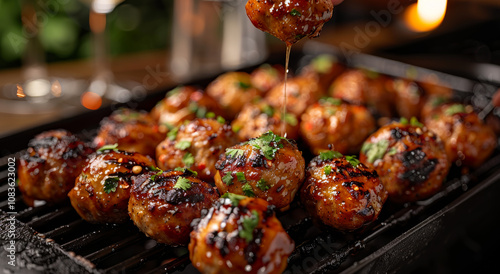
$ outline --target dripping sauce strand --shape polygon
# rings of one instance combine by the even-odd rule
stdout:
[[[286,115],[287,107],[286,109],[287,103],[287,90],[286,92],[287,85],[289,58],[291,50],[292,45],[287,43],[286,45],[285,72],[284,84],[283,93],[283,102],[281,119],[282,125],[281,135],[286,138]]]

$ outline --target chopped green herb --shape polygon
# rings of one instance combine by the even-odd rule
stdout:
[[[255,197],[255,196],[252,186],[249,184],[247,183],[243,185],[242,188],[244,195],[248,196],[249,197]]]
[[[387,149],[389,145],[389,141],[387,140],[380,140],[379,142],[375,143],[371,143],[365,142],[362,147],[361,152],[365,153],[367,157],[368,163],[372,163],[377,160],[383,158],[383,157],[387,151]]]
[[[320,159],[324,161],[327,160],[331,160],[335,158],[339,158],[343,156],[340,152],[334,151],[323,151],[325,152],[321,152],[319,156],[320,156]]]
[[[160,171],[161,169],[157,167],[153,166],[149,166],[149,169],[152,171]]]
[[[295,16],[300,16],[302,15],[301,12],[294,8],[293,8],[290,13],[290,15]]]
[[[237,205],[238,207],[239,202],[244,199],[248,197],[245,196],[232,193],[227,192],[220,197],[222,198],[226,198],[231,200],[232,206],[236,207]]]
[[[175,183],[174,188],[185,190],[187,190],[191,188],[192,186],[190,180],[186,178],[182,177],[178,177],[176,184]]]
[[[283,148],[283,144],[279,142],[282,140],[287,140],[286,138],[278,136],[271,131],[269,131],[259,137],[251,139],[251,140],[247,142],[255,148],[260,150],[262,154],[269,160],[273,160],[276,153],[280,148]]]
[[[151,176],[151,181],[155,181],[157,176],[161,175],[163,172],[164,171],[160,169],[156,169],[159,171],[157,173]],[[155,169],[154,171],[156,171]]]
[[[257,183],[256,186],[263,191],[266,191],[271,188],[270,187],[265,180],[261,178]]]
[[[242,128],[242,126],[240,125],[234,125],[233,127],[232,125],[232,130],[234,133],[238,133]]]
[[[116,142],[115,144],[109,145],[105,145],[98,149],[97,152],[103,152],[108,150],[112,150],[116,152],[118,152],[118,148],[117,150],[118,145]]]
[[[175,145],[175,147],[176,149],[185,150],[191,146],[191,142],[187,140],[182,140],[178,141]]]
[[[175,128],[173,125],[167,122],[163,122],[165,123],[162,123],[169,131]]]
[[[228,186],[233,184],[233,178],[231,172],[227,172],[222,178],[222,181]]]
[[[336,60],[332,55],[324,54],[322,54],[312,60],[311,64],[313,68],[316,72],[324,74],[328,72],[332,67]]]
[[[404,117],[401,117],[400,119],[400,123],[403,125],[408,125],[408,119]]]
[[[345,158],[353,167],[357,167],[360,163],[360,161],[356,158],[357,157],[353,155],[351,156],[345,156]]]
[[[442,96],[438,96],[440,97],[435,97],[431,102],[432,107],[437,107],[445,103],[446,101],[447,103],[447,98],[446,98]]]
[[[365,75],[369,78],[372,79],[377,79],[379,77],[379,73],[375,71],[367,69],[363,70]]]
[[[139,112],[131,111],[124,110],[124,111],[117,116],[122,122],[127,122],[131,121],[136,120],[139,118],[140,114]]]
[[[180,93],[183,87],[184,86],[177,86],[177,87],[173,89],[168,92],[167,92],[165,97],[170,97],[176,95]]]
[[[226,121],[223,117],[219,116],[218,115],[217,120],[220,124],[225,124],[226,122]]]
[[[336,106],[338,106],[342,104],[342,100],[338,98],[326,97],[324,97],[320,99],[320,103],[324,104],[328,104]]]
[[[454,104],[445,109],[445,111],[444,111],[446,115],[451,116],[455,114],[461,113],[465,113],[466,111],[465,106],[461,104]]]
[[[188,152],[183,156],[182,161],[186,166],[187,167],[189,168],[190,167],[194,164],[194,158],[192,154]]]
[[[250,83],[246,83],[241,81],[240,80],[237,84],[239,88],[245,89],[249,89],[251,86],[251,84]]]
[[[278,73],[276,69],[269,64],[266,63],[266,64],[261,65],[259,68],[264,70],[270,75],[273,77],[277,77],[278,75]]]
[[[324,165],[324,171],[325,175],[328,175],[326,176],[330,175],[331,171],[332,171],[332,167],[330,165],[326,165],[325,167]]]
[[[174,141],[176,139],[179,129],[180,128],[176,127],[172,129],[167,133],[167,138],[172,141]]]
[[[247,216],[243,217],[242,222],[242,228],[239,232],[239,237],[244,239],[248,243],[253,240],[253,233],[258,224],[259,220],[259,216],[257,211],[255,210],[251,211],[252,215],[251,216]]]
[[[418,127],[423,127],[423,124],[419,122],[417,118],[416,117],[412,117],[410,120],[410,125]]]
[[[245,183],[247,181],[245,176],[244,172],[236,172],[236,176],[238,180],[239,181],[243,183]]]
[[[388,152],[387,151],[388,155],[395,155],[397,153],[397,149],[395,147],[391,147],[393,148],[390,148]]]
[[[191,102],[188,107],[188,109],[190,112],[195,114],[197,118],[205,118],[207,113],[207,108],[203,106],[199,106],[197,102]]]
[[[189,174],[195,177],[199,174],[197,172],[185,167],[177,167],[173,170],[176,171],[180,171],[186,174]]]
[[[267,104],[264,104],[262,108],[262,112],[268,116],[268,117],[272,117],[273,116],[275,112],[274,108]]]
[[[215,116],[216,116],[214,112],[209,112],[206,114],[206,118],[215,118]]]
[[[298,123],[297,119],[295,115],[290,113],[285,113],[284,120],[287,123],[292,126],[296,126]]]
[[[233,158],[241,157],[244,156],[244,150],[240,149],[234,149],[228,148],[225,153],[228,157]]]
[[[117,186],[118,188],[119,178],[117,177],[109,177],[105,179],[104,186],[103,190],[108,194],[111,192],[116,192]]]

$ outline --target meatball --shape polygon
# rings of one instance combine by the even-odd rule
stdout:
[[[92,153],[94,150],[75,136],[69,132],[64,130],[53,130],[39,134],[29,142],[27,151],[23,153],[20,158],[18,174],[19,181],[18,185],[25,201],[29,206],[33,206],[35,200],[43,200],[55,203],[65,200],[69,191],[73,188],[76,179],[81,172],[88,155]]]
[[[426,96],[424,103],[420,112],[420,116],[423,121],[427,119],[432,116],[433,112],[434,112],[443,104],[451,102],[451,98],[446,98],[448,97],[429,95],[431,96]]]
[[[181,86],[172,90],[167,93],[165,99],[161,100],[151,111],[151,116],[161,125],[165,125],[170,129],[179,125],[187,120],[192,120],[196,118],[205,118],[211,111],[215,115],[223,116],[223,113],[218,104],[215,100],[201,90],[199,90],[192,86]]]
[[[221,122],[213,119],[196,119],[191,122],[180,127],[176,134],[169,134],[168,138],[158,145],[156,153],[158,166],[164,170],[171,169],[178,167],[186,167],[190,168],[199,174],[199,178],[208,182],[213,182],[213,178],[216,172],[215,165],[220,154],[224,152],[226,148],[232,146],[238,142],[237,138],[230,125]]]
[[[72,205],[79,215],[85,220],[92,223],[121,223],[129,220],[128,216],[127,207],[130,194],[130,184],[133,177],[154,169],[155,164],[153,160],[147,156],[142,155],[138,153],[119,151],[111,147],[105,147],[96,154],[93,154],[89,159],[89,161],[76,181],[74,188],[68,194]]]
[[[332,97],[342,99],[353,104],[365,105],[376,111],[379,114],[383,116],[389,117],[393,116],[393,103],[392,96],[387,89],[388,78],[373,71],[361,70],[348,70],[340,75],[332,84],[330,88],[330,94]]]
[[[345,67],[337,61],[337,59],[335,56],[327,54],[323,54],[317,56],[307,65],[301,70],[300,75],[314,79],[313,81],[317,81],[323,90],[327,90],[335,79],[344,71]]]
[[[285,71],[284,67],[280,65],[276,65],[272,66],[268,64],[263,64],[251,73],[251,81],[253,86],[262,91],[262,95],[266,93],[274,87],[284,81],[285,75]]]
[[[423,105],[424,101],[424,94],[422,89],[416,82],[404,79],[395,79],[390,81],[389,86],[394,96],[394,101],[396,110],[400,117],[404,117],[408,119],[415,117],[420,117],[420,111]]]
[[[451,163],[455,163],[459,166],[470,167],[479,167],[492,153],[497,145],[496,135],[491,128],[483,123],[483,122],[473,110],[471,106],[466,106],[459,104],[448,103],[441,106],[431,113],[425,120],[425,125],[439,136],[443,140],[448,158]]]
[[[331,0],[300,1],[296,0],[279,0],[275,1],[265,0],[249,0],[246,5],[246,12],[248,17],[255,27],[274,36],[283,41],[288,45],[292,45],[301,39],[307,36],[313,38],[319,35],[324,23],[331,19],[333,12],[333,4]]]
[[[305,162],[294,141],[278,136],[271,132],[268,132],[257,138],[252,139],[247,142],[228,148],[225,153],[221,154],[219,160],[216,165],[217,172],[214,178],[217,187],[220,193],[224,193],[229,192],[254,197],[262,198],[279,209],[284,210],[288,208],[300,186],[303,181],[305,173]]]
[[[443,144],[438,136],[420,125],[412,119],[412,123],[394,123],[384,126],[370,136],[363,145],[360,155],[360,161],[370,168],[375,169],[389,194],[390,199],[396,202],[410,202],[424,199],[429,197],[436,193],[441,187],[448,173],[450,166]]]
[[[352,156],[347,156],[343,157],[340,153],[332,151],[326,151],[317,156],[310,162],[306,171],[306,179],[304,184],[301,189],[300,195],[301,201],[310,214],[325,224],[340,230],[346,230],[350,231],[358,229],[367,224],[376,220],[388,196],[387,192],[380,181],[376,171],[367,167]]]
[[[337,151],[341,153],[358,153],[364,140],[376,129],[376,123],[370,112],[363,106],[347,104],[339,99],[329,98],[324,98],[317,103],[309,107],[301,117],[300,128],[301,135],[314,153],[318,155],[321,151],[328,150],[330,145]]]
[[[275,216],[273,209],[266,201],[258,198],[249,198],[229,193],[230,199],[220,199],[216,205],[210,209],[207,215],[202,218],[191,233],[191,240],[189,244],[189,253],[193,266],[203,273],[281,273],[285,270],[288,258],[294,248],[294,243]]]
[[[256,97],[262,95],[262,92],[252,85],[251,76],[245,72],[227,72],[229,73],[222,74],[209,84],[206,90],[208,94],[214,98],[221,106],[225,113],[225,117],[232,120],[241,110],[246,103],[249,102]]]
[[[98,148],[104,145],[114,144],[117,143],[120,150],[136,152],[154,157],[156,147],[165,137],[165,131],[161,130],[158,125],[146,112],[127,109],[123,108],[113,112],[111,116],[105,118],[101,121],[101,125],[98,134],[94,139],[94,143]]]
[[[258,137],[269,131],[278,132],[283,132],[283,125],[288,138],[295,139],[298,137],[298,132],[299,126],[297,117],[291,113],[285,113],[285,119],[280,119],[283,115],[282,111],[271,106],[265,102],[261,101],[256,103],[247,104],[239,114],[232,124],[233,129],[237,132],[238,137],[242,141]]]
[[[295,115],[298,117],[305,111],[308,106],[314,103],[322,97],[325,93],[317,81],[307,77],[299,76],[300,77],[289,78],[286,84],[286,108],[287,112]],[[271,90],[265,98],[266,102],[273,107],[279,109],[283,109],[284,97],[284,82]]]
[[[130,199],[128,205],[129,216],[138,228],[148,236],[154,239],[158,242],[173,245],[186,245],[189,241],[189,234],[192,230],[190,225],[193,220],[200,217],[202,210],[208,210],[219,197],[215,188],[204,182],[196,178],[196,174],[188,169],[182,169],[182,170],[162,172],[151,171],[140,175],[132,179],[132,184],[130,192]]]

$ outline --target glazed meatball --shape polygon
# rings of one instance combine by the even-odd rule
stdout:
[[[261,91],[263,95],[265,94],[274,87],[284,81],[285,75],[285,70],[283,66],[279,65],[274,65],[272,66],[268,64],[263,64],[251,73],[251,79],[252,85]]]
[[[219,160],[216,165],[217,172],[214,178],[216,186],[221,194],[228,192],[254,197],[262,198],[279,209],[286,210],[289,206],[304,179],[305,167],[305,162],[294,141],[278,136],[271,132],[268,132],[259,137],[229,148],[221,155]]]
[[[376,128],[375,120],[367,109],[363,106],[347,104],[339,99],[329,98],[323,98],[317,103],[309,107],[301,117],[300,128],[301,135],[311,149],[314,154],[318,154],[322,151],[329,149],[329,144],[335,150],[341,153],[358,153],[361,146],[364,141]]]
[[[151,116],[161,125],[165,125],[170,129],[174,127],[179,126],[186,120],[190,121],[196,118],[204,118],[211,112],[216,116],[223,116],[223,113],[218,104],[215,100],[201,90],[198,89],[192,86],[180,86],[170,91],[166,94],[165,99],[161,100],[151,111]]]
[[[370,168],[375,169],[388,193],[391,200],[402,203],[420,200],[427,198],[438,192],[448,173],[450,166],[443,144],[437,135],[416,123],[398,123],[400,122],[387,125],[381,128],[370,136],[363,145],[360,155],[360,161]]]
[[[251,77],[248,73],[242,72],[227,72],[229,73],[222,74],[209,84],[206,90],[208,94],[214,98],[221,106],[225,113],[225,118],[232,119],[240,112],[244,105],[256,97],[262,95],[262,92],[252,85]]]
[[[379,114],[383,116],[389,117],[393,116],[393,103],[392,96],[387,89],[387,84],[388,78],[373,71],[361,70],[348,70],[340,75],[332,84],[330,88],[330,94],[332,97],[342,99],[352,104],[365,105],[374,110]]]
[[[98,148],[104,145],[114,144],[117,143],[120,150],[136,152],[154,157],[156,147],[165,137],[165,131],[163,131],[159,128],[157,123],[145,112],[126,109],[120,109],[112,113],[112,115],[103,119],[98,134],[94,139],[94,143]]]
[[[285,270],[288,258],[294,248],[294,243],[275,216],[273,209],[266,201],[258,198],[250,198],[229,194],[230,199],[220,199],[215,206],[209,210],[208,214],[201,219],[192,232],[189,247],[190,258],[194,267],[203,273],[281,273]]]
[[[20,158],[18,174],[19,181],[18,185],[25,201],[29,206],[33,206],[34,200],[43,200],[55,203],[65,200],[69,191],[73,188],[76,179],[81,172],[88,155],[92,153],[94,150],[75,136],[69,132],[64,130],[52,130],[40,134],[30,141],[26,152],[24,152]]]
[[[333,3],[329,0],[302,1],[294,0],[278,0],[274,1],[266,0],[249,0],[246,5],[246,12],[248,17],[255,27],[274,36],[283,41],[288,45],[292,45],[306,36],[312,38],[316,37],[319,35],[324,23],[331,19],[333,12]]]
[[[466,106],[459,104],[448,103],[440,106],[427,117],[425,121],[425,125],[439,136],[444,143],[449,161],[459,166],[470,167],[479,167],[492,153],[497,145],[496,135],[491,128],[483,123],[483,122],[473,110],[471,106]]]
[[[388,81],[390,82],[389,86],[394,96],[394,101],[396,110],[399,116],[409,119],[413,117],[420,117],[420,111],[424,103],[424,94],[422,89],[416,82],[404,79],[396,79]]]
[[[278,132],[282,132],[284,127],[288,139],[296,139],[298,136],[299,123],[297,117],[291,113],[285,113],[285,119],[280,119],[283,115],[282,111],[271,106],[265,102],[261,101],[254,104],[247,104],[239,114],[232,124],[233,129],[236,131],[238,136],[241,141],[245,141],[249,139],[258,137],[269,131]]]
[[[344,66],[338,62],[336,57],[332,55],[327,54],[323,54],[317,56],[307,65],[301,70],[300,75],[310,78],[314,79],[314,81],[317,81],[323,90],[327,90],[335,79],[345,70]]]
[[[148,236],[154,239],[158,242],[170,245],[186,245],[189,241],[189,234],[192,230],[190,224],[196,218],[200,218],[202,210],[208,210],[219,197],[216,190],[207,183],[196,178],[196,174],[188,169],[184,169],[181,171],[176,171],[158,172],[154,171],[142,174],[132,179],[132,184],[128,206],[129,216],[138,228]]]
[[[367,224],[376,220],[388,196],[387,192],[380,181],[376,171],[367,167],[352,156],[343,157],[340,153],[332,151],[326,151],[315,157],[309,164],[306,173],[306,179],[300,193],[301,201],[309,213],[323,223],[339,230],[346,230],[350,231],[358,229]]]
[[[213,178],[216,172],[215,165],[218,160],[219,154],[223,153],[226,148],[236,144],[238,140],[230,125],[221,122],[213,119],[196,119],[189,123],[181,126],[176,134],[169,134],[168,138],[158,145],[156,153],[158,166],[162,169],[166,170],[178,167],[187,167],[198,173],[199,178],[208,182],[213,182]]]
[[[430,117],[432,117],[432,114],[443,104],[451,102],[451,98],[449,98],[441,96],[436,96],[430,95],[432,96],[426,96],[424,103],[420,112],[422,121],[424,121]]]
[[[298,118],[304,112],[309,105],[311,105],[321,98],[325,93],[317,81],[300,75],[299,77],[289,78],[286,84],[286,108],[287,112],[296,115]],[[267,95],[265,99],[268,104],[277,109],[282,109],[284,101],[284,82],[271,90]]]
[[[132,177],[154,169],[155,164],[153,160],[147,156],[142,155],[138,153],[119,151],[113,148],[109,149],[103,149],[92,155],[89,159],[89,161],[76,181],[74,188],[68,194],[72,205],[79,215],[85,220],[92,223],[121,223],[129,220],[128,216],[127,207],[130,194],[130,186]]]

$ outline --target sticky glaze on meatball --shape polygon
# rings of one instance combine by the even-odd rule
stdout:
[[[246,5],[246,12],[248,17],[255,27],[274,36],[283,41],[288,45],[292,45],[301,39],[305,37],[313,38],[319,36],[324,23],[331,19],[333,12],[333,4],[331,0],[300,1],[296,0],[249,0]]]
[[[322,153],[314,158],[309,164],[306,173],[306,179],[304,184],[301,189],[301,201],[305,206],[308,212],[323,223],[337,229],[350,231],[358,229],[376,220],[388,196],[387,192],[380,181],[376,171],[367,167],[352,156],[343,157],[340,153],[332,151],[328,151]]]
[[[279,65],[274,65],[272,66],[268,64],[264,64],[255,69],[251,74],[251,81],[253,86],[254,86],[262,92],[262,95],[264,95],[270,90],[279,84],[284,81],[285,75],[285,70],[283,66]]]
[[[19,176],[19,188],[27,205],[33,206],[34,200],[43,200],[55,203],[65,200],[69,191],[73,188],[76,179],[81,172],[88,155],[92,153],[94,150],[74,135],[67,131],[63,130],[53,130],[39,134],[29,142],[27,151],[20,157],[18,176]]]
[[[114,144],[117,143],[120,150],[136,152],[154,157],[156,147],[161,141],[165,139],[165,132],[160,129],[158,125],[146,112],[127,109],[123,108],[113,112],[111,116],[105,118],[101,121],[101,125],[98,134],[94,139],[94,143],[98,148],[104,145]]]
[[[128,202],[130,194],[130,186],[132,177],[154,169],[155,164],[153,160],[147,156],[142,155],[138,153],[119,151],[115,149],[104,149],[89,157],[89,161],[76,181],[74,188],[68,194],[72,205],[79,215],[85,220],[92,223],[121,223],[129,220],[127,209]]]
[[[285,270],[288,258],[294,248],[294,242],[288,235],[275,215],[272,207],[264,200],[257,198],[248,198],[233,194],[229,194],[230,199],[221,199],[195,227],[191,235],[191,240],[189,246],[190,258],[194,267],[203,273],[281,273]]]
[[[202,210],[208,210],[219,197],[215,188],[197,178],[195,173],[186,168],[181,171],[151,172],[140,175],[132,179],[132,184],[130,198],[128,205],[129,216],[138,228],[148,236],[154,239],[158,242],[170,245],[186,245],[189,241],[189,234],[192,230],[191,223],[195,218],[200,218]]]
[[[283,115],[282,110],[273,107],[263,101],[258,101],[260,102],[247,104],[232,123],[232,127],[236,131],[238,136],[241,141],[245,141],[254,138],[258,137],[269,131],[278,132],[282,132],[284,127],[288,139],[295,139],[298,137],[299,123],[297,117],[291,113],[285,113],[285,119],[280,119]]]
[[[467,106],[460,104],[447,103],[437,108],[428,115],[425,120],[425,125],[439,136],[444,143],[449,161],[463,167],[479,167],[492,153],[497,145],[496,135],[490,127],[483,122],[473,110],[472,106]]]
[[[229,72],[223,74],[218,77],[208,85],[206,92],[218,102],[223,109],[226,118],[233,119],[241,110],[245,104],[252,101],[256,97],[262,95],[262,92],[252,85],[251,76],[245,72]]]
[[[407,123],[392,123],[381,128],[370,136],[363,145],[360,155],[360,161],[369,167],[376,170],[384,186],[388,192],[390,199],[396,202],[410,202],[424,199],[429,197],[436,193],[441,187],[448,173],[450,166],[443,144],[437,135],[416,123],[411,124]]]
[[[364,106],[347,104],[339,99],[329,98],[323,98],[317,103],[309,107],[301,117],[300,128],[301,135],[314,153],[318,154],[322,151],[329,149],[329,144],[335,150],[341,153],[358,153],[364,140],[374,131],[376,127],[375,120],[370,113]]]
[[[295,115],[298,117],[305,111],[307,107],[311,105],[321,98],[325,93],[318,82],[304,76],[298,76],[300,77],[289,78],[286,84],[286,108],[287,112]],[[273,107],[279,109],[283,109],[284,98],[283,94],[284,88],[284,83],[282,83],[270,91],[265,98],[266,102]]]
[[[151,117],[157,121],[161,127],[161,125],[165,125],[170,129],[174,127],[179,126],[185,121],[190,121],[196,118],[205,118],[210,111],[216,115],[224,116],[224,114],[215,100],[201,90],[198,89],[192,86],[180,86],[166,93],[165,99],[161,100],[151,111]]]
[[[229,148],[221,155],[219,160],[216,165],[217,172],[214,178],[216,186],[221,194],[228,192],[254,197],[262,198],[279,209],[286,210],[289,206],[303,181],[305,172],[305,162],[294,141],[278,136],[271,132],[269,132],[259,137]]]
[[[157,163],[160,168],[165,170],[180,167],[187,167],[197,172],[200,179],[209,182],[213,182],[213,178],[216,172],[215,165],[218,160],[220,154],[224,152],[226,148],[236,144],[238,140],[230,125],[213,119],[196,119],[191,122],[180,127],[176,134],[169,134],[169,137],[159,144],[156,151],[157,157]]]
[[[420,112],[422,107],[424,103],[424,95],[423,90],[416,82],[404,79],[394,79],[389,81],[388,85],[394,97],[395,108],[399,116],[409,119],[413,117],[420,117]]]

